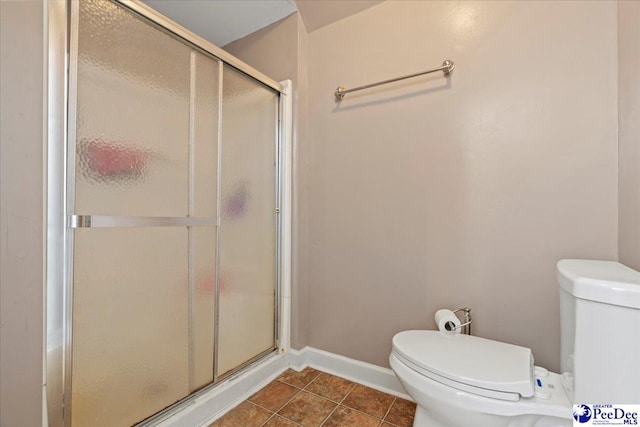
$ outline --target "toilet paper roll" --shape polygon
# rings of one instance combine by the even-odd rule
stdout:
[[[439,309],[435,314],[435,321],[438,326],[438,329],[443,332],[459,334],[461,331],[460,327],[461,323],[457,316],[450,310],[446,309]]]

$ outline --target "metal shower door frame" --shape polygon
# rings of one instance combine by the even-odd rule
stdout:
[[[47,163],[47,274],[46,297],[46,343],[43,356],[46,374],[46,410],[49,426],[70,427],[72,337],[73,269],[73,229],[79,227],[113,225],[114,218],[73,216],[75,151],[76,89],[73,85],[77,64],[77,50],[71,48],[77,43],[78,27],[78,2],[71,0],[47,0],[48,43],[47,104],[49,129]],[[276,92],[275,179],[276,282],[274,299],[275,303],[274,347],[260,354],[223,376],[217,374],[218,296],[219,285],[216,272],[216,306],[214,372],[213,382],[157,414],[141,422],[140,425],[153,425],[192,403],[194,399],[211,390],[221,381],[238,374],[253,362],[267,356],[277,350],[287,350],[289,345],[290,277],[288,270],[290,256],[291,186],[291,103],[291,85],[288,81],[283,85],[273,80],[209,42],[180,26],[137,0],[109,0],[145,19],[173,37],[219,61],[220,70],[226,64]],[[168,226],[189,225],[182,219],[150,219]],[[145,220],[137,217],[124,217],[123,221],[130,226],[141,225]],[[208,220],[193,218],[195,225],[210,225]],[[222,88],[224,74],[220,73],[219,88]],[[218,152],[221,146],[221,134],[218,132]],[[218,155],[218,187],[220,174],[220,159]],[[221,89],[219,95],[220,103],[223,94]],[[219,264],[218,251],[215,265]],[[219,121],[223,112],[219,109]]]

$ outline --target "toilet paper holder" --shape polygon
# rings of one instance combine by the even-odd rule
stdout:
[[[459,326],[455,327],[452,322],[448,322],[445,326],[446,330],[453,331],[461,328],[461,334],[471,335],[471,326],[473,321],[470,313],[472,309],[468,307],[464,307],[453,311],[453,313],[457,315],[461,319],[461,323]],[[462,315],[457,314],[461,311]]]

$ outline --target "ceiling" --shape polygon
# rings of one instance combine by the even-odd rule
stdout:
[[[296,0],[296,4],[308,31],[311,32],[317,29],[353,15],[382,2],[384,0]]]
[[[220,47],[254,32],[293,13],[297,10],[293,0],[142,0],[148,5],[186,28]]]
[[[201,0],[141,0],[145,3],[179,24],[220,47],[224,46],[271,24],[295,12],[299,11],[307,29],[310,32],[359,12],[382,2],[383,0]]]

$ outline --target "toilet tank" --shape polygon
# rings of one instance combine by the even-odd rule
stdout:
[[[570,400],[575,404],[632,404],[640,402],[640,273],[617,262],[586,260],[560,260],[557,265],[560,294],[561,336],[561,367],[563,382]]]

